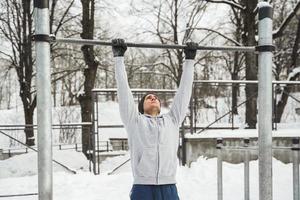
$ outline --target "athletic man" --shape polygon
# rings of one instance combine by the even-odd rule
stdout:
[[[112,46],[115,63],[115,76],[116,80],[120,114],[126,130],[128,137],[132,169],[134,180],[130,195],[131,200],[179,200],[176,185],[177,155],[179,132],[179,128],[185,117],[191,95],[194,69],[194,60],[197,48],[197,44],[192,42],[187,43],[187,48],[184,49],[185,59],[180,85],[174,99],[169,112],[165,114],[160,114],[161,107],[159,98],[154,94],[148,94],[143,97],[139,103],[138,109],[136,109],[133,96],[129,87],[124,62],[124,54],[127,49],[125,42],[121,39],[112,40],[113,48]]]

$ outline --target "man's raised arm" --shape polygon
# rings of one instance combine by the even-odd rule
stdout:
[[[181,124],[185,117],[188,107],[191,96],[192,90],[193,81],[194,73],[194,65],[195,63],[194,58],[195,58],[198,45],[197,43],[196,43],[191,42],[187,43],[187,48],[184,49],[185,57],[185,61],[183,67],[183,72],[181,77],[180,84],[175,96],[169,113],[171,116],[176,122],[176,123]]]
[[[119,107],[121,118],[124,124],[126,125],[132,121],[137,117],[138,113],[138,112],[135,106],[133,96],[131,91],[129,87],[124,61],[124,53],[126,52],[127,48],[127,47],[124,40],[122,39],[115,39],[113,40],[112,41],[112,47],[115,63],[115,77],[117,85],[117,93],[118,97]]]

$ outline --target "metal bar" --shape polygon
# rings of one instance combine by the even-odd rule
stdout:
[[[193,114],[194,114],[193,108],[194,106],[193,104],[194,100],[193,102],[194,97],[193,99],[194,94],[194,90],[192,90],[192,93],[189,104],[189,117],[190,129],[190,133],[193,134],[193,129],[194,131],[193,126],[193,119],[194,121],[193,117],[194,118]]]
[[[38,191],[40,200],[53,200],[53,187],[52,164],[52,139],[51,128],[52,122],[51,99],[50,56],[50,43],[45,40],[39,40],[35,42],[36,52],[36,58],[37,78],[36,82],[37,90],[37,109],[38,131]],[[49,17],[49,0],[34,0],[35,16],[35,34],[45,37],[49,36],[50,32]]]
[[[242,147],[236,146],[238,147],[223,147],[220,149],[225,150],[230,150],[230,151],[234,150],[239,151],[244,150],[242,151],[247,151],[251,150],[256,151],[258,150],[258,147],[253,146],[255,147],[250,147],[244,148],[246,147]]]
[[[26,128],[0,128],[0,130],[5,131],[14,131],[23,130]],[[71,129],[67,127],[55,127],[57,128],[52,128],[52,130],[56,130],[67,129]],[[81,127],[73,127],[71,128],[76,130],[78,129],[81,129]],[[25,134],[22,132],[16,132],[19,134],[19,133],[21,134]],[[35,130],[38,128],[31,128]]]
[[[97,103],[96,98],[96,93],[92,93],[92,98],[93,102],[92,107],[92,129],[89,140],[90,142],[89,141],[90,147],[89,145],[89,150],[93,149],[93,151],[94,153],[95,151],[95,144],[96,144],[95,140],[96,128],[97,128],[95,122],[96,118],[95,113],[96,109],[95,108],[95,104]],[[91,172],[91,165],[93,164],[93,170],[94,174],[96,174],[95,171],[95,154],[93,153],[93,154],[92,159],[90,156],[89,158],[89,168]],[[92,161],[93,159],[93,163],[90,162],[92,162]],[[89,154],[90,155],[91,157],[91,154]]]
[[[164,89],[140,89],[134,88],[136,89],[131,89],[132,92],[137,93],[142,92],[140,93],[149,92],[164,93],[176,93],[177,91],[178,90]],[[115,88],[110,88],[102,89],[96,88],[91,91],[93,92],[117,92],[117,89]]]
[[[72,38],[54,38],[52,42],[63,43],[75,44],[82,45],[93,45],[108,46],[112,46],[112,42],[101,41],[97,40],[82,39]],[[183,49],[187,47],[186,45],[170,44],[150,43],[136,43],[126,42],[127,47],[144,48],[168,49]],[[204,50],[223,51],[231,51],[250,52],[255,52],[255,47],[253,46],[200,46],[196,49],[200,50]]]
[[[272,112],[272,130],[275,130],[275,122],[276,124],[275,116],[275,112],[276,108],[275,110],[276,104],[276,96],[275,98],[276,94],[276,85],[275,88],[273,83],[272,86],[272,109],[273,107]]]
[[[196,87],[193,86],[193,94],[194,94],[192,98],[193,98],[193,113],[194,117],[193,128],[193,130],[194,128],[193,133],[196,132],[197,128],[197,101],[198,103],[196,92],[196,90],[197,92]]]
[[[240,146],[236,146],[234,147],[223,147],[220,149],[225,150],[230,150],[230,151],[234,150],[239,151],[243,150],[245,151],[252,150],[256,151],[260,149],[259,148],[255,146],[250,146],[246,148],[247,147]],[[274,146],[273,145],[272,150],[280,150],[287,151],[296,150],[300,150],[300,148],[296,148],[296,149],[293,147],[284,147],[278,146]]]
[[[218,195],[218,200],[222,200],[223,198],[223,188],[222,171],[223,173],[222,166],[222,150],[223,142],[222,138],[218,138],[217,141],[217,147],[216,145],[217,151],[217,188],[218,192],[217,197]]]
[[[208,129],[211,125],[215,124],[215,123],[231,113],[232,111],[233,110],[229,110],[229,111],[221,116],[211,123],[201,130],[196,133],[199,134],[203,132]],[[235,107],[237,108],[244,104],[248,101],[257,94],[255,93],[256,94],[251,94],[253,95],[249,97],[246,101],[242,102],[236,106]]]
[[[300,103],[300,100],[295,97],[289,93],[284,91],[283,89],[282,92],[286,94],[298,103]]]
[[[276,106],[272,107],[274,108],[274,115],[275,119],[274,122],[275,120],[275,125],[274,130],[277,130],[278,126],[277,128],[277,96],[276,88],[278,87],[275,86],[274,88],[275,92],[274,90],[275,101],[274,99],[275,102],[274,103]]]
[[[100,144],[99,137],[99,128],[98,130],[99,122],[99,112],[98,114],[99,110],[98,97],[97,93],[96,96],[96,122],[96,141],[95,146],[96,144],[96,150],[99,151],[100,149],[99,142]],[[97,162],[96,164],[97,168],[97,174],[100,174],[100,156],[99,154],[95,155],[97,156],[97,160],[96,158]]]
[[[122,128],[125,126],[123,125],[98,125],[98,128]]]
[[[91,125],[93,124],[89,122],[85,122],[83,123],[74,123],[58,124],[53,124],[51,125],[55,127],[70,126],[84,126]],[[25,127],[23,128],[30,127],[28,128],[33,127],[37,127],[37,125],[33,124],[23,124],[25,125],[19,124],[14,125],[12,124],[8,124],[6,125],[0,125],[0,129],[2,127]]]
[[[258,84],[258,80],[195,80],[194,83],[200,83],[198,84],[205,83],[212,83],[229,84]],[[282,85],[285,84],[300,85],[300,81],[272,81],[272,84],[278,84]]]
[[[0,132],[0,133],[19,143],[34,151],[35,152],[39,153],[39,150],[37,150],[20,141],[16,139],[1,131]],[[71,170],[71,169],[55,160],[51,158],[51,164],[52,166],[52,161],[57,164],[61,166],[67,170],[73,173],[74,174],[76,174],[76,171]],[[11,149],[8,150],[8,151],[10,155]],[[52,150],[52,147],[51,148]]]
[[[293,153],[293,199],[295,200],[299,200],[299,168],[299,150],[294,150]],[[299,138],[294,138],[293,141],[293,147],[295,148],[299,148]]]
[[[259,122],[258,120],[259,148],[259,200],[272,200],[272,59],[273,55],[271,49],[269,50],[259,52],[258,61],[258,82],[258,114]],[[258,40],[258,46],[272,46],[272,18],[269,14],[273,12],[271,7],[269,3],[265,2],[260,2],[258,5],[259,9],[258,11],[259,15],[258,32],[259,39]]]
[[[18,194],[4,195],[0,195],[0,198],[8,197],[7,198],[13,197],[28,196],[34,196],[39,194],[37,193],[28,193],[26,194]]]
[[[250,194],[249,177],[250,177],[249,174],[250,169],[249,166],[250,157],[249,150],[246,150],[244,153],[244,200],[249,200],[250,198]],[[249,138],[245,138],[244,141],[244,146],[247,148],[249,145],[250,140]]]
[[[181,139],[182,155],[182,165],[185,166],[186,164],[187,157],[186,148],[185,132],[185,130],[186,129],[182,128],[180,130]],[[181,127],[184,126],[184,125],[186,118],[185,118],[181,124]]]
[[[128,159],[124,162],[119,165],[120,166],[115,167],[112,171],[107,174],[110,175],[111,175],[117,170],[131,160],[129,159],[131,158]]]

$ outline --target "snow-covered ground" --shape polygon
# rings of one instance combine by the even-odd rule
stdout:
[[[59,161],[77,171],[76,175],[70,173],[55,164],[53,176],[54,181],[53,192],[55,200],[67,200],[65,199],[78,200],[86,199],[89,200],[124,200],[129,199],[129,195],[133,180],[129,162],[125,165],[113,175],[107,175],[113,168],[128,159],[128,155],[111,158],[109,158],[102,163],[100,168],[101,174],[96,176],[88,171],[88,163],[82,154],[71,150],[65,151],[54,151],[54,159]],[[177,175],[177,184],[179,195],[182,200],[217,200],[217,176],[216,159],[207,159],[200,157],[197,162],[193,163],[190,168],[181,166],[178,166]],[[36,193],[38,189],[36,165],[36,153],[32,152],[27,154],[16,156],[6,160],[0,161],[0,195],[34,193]],[[284,164],[277,160],[273,159],[273,200],[288,200],[292,199],[292,164]],[[224,163],[223,173],[224,185],[224,200],[238,200],[243,199],[243,164],[236,165]],[[252,161],[250,164],[250,198],[253,200],[258,200],[258,161]],[[38,199],[36,195],[26,197],[14,197],[8,199],[10,200],[33,200]]]
[[[133,182],[131,171],[130,164],[128,163],[112,175],[106,175],[114,168],[128,159],[128,154],[105,160],[100,166],[101,174],[96,176],[89,172],[89,163],[82,154],[73,150],[58,151],[55,147],[53,157],[56,160],[77,171],[76,175],[69,173],[64,169],[54,164],[53,174],[54,182],[53,191],[55,200],[80,200],[84,199],[93,200],[121,200],[129,199],[129,193]],[[208,159],[200,157],[197,162],[192,163],[191,168],[178,166],[177,177],[177,186],[181,200],[217,200],[217,178],[216,159]],[[37,192],[37,155],[33,152],[13,157],[9,159],[0,161],[0,195],[32,193]],[[273,200],[288,200],[292,199],[292,165],[283,163],[277,160],[273,159]],[[224,200],[238,200],[243,199],[243,164],[236,165],[232,164],[224,163],[223,175],[224,183]],[[118,104],[114,102],[107,102],[99,104],[99,117],[102,124],[122,124],[118,112]],[[61,121],[68,120],[67,122],[80,122],[79,108],[77,107],[67,110],[66,108],[58,107],[53,110],[53,123],[60,123]],[[250,164],[250,182],[251,200],[258,200],[258,161],[252,161]],[[23,124],[22,112],[14,110],[1,111],[0,119],[3,124]],[[125,133],[123,129],[116,130],[102,129],[103,140],[113,135],[118,136]],[[299,116],[293,115],[294,120],[288,120],[285,122],[295,122],[280,128],[290,129],[294,129],[294,135],[299,129],[299,123],[296,122]],[[7,200],[33,200],[38,199],[36,195],[26,197],[16,197],[10,198]],[[3,136],[0,136],[0,148],[9,146],[9,140]],[[223,136],[228,135],[236,135],[236,132],[226,131],[222,131]],[[252,134],[250,130],[238,130],[243,132],[247,137]],[[293,113],[293,109],[289,109],[287,112]],[[58,137],[53,133],[54,141]]]

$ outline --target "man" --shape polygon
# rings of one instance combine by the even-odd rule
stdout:
[[[194,69],[194,60],[197,48],[197,43],[187,43],[187,47],[184,51],[185,55],[185,60],[180,84],[169,112],[165,114],[160,114],[160,101],[156,95],[152,94],[148,94],[143,97],[139,103],[138,110],[136,109],[133,96],[129,87],[124,62],[124,53],[128,49],[123,39],[116,39],[112,41],[112,46],[115,63],[115,76],[117,84],[117,91],[121,118],[127,133],[130,152],[132,172],[133,172],[134,181],[130,196],[131,200],[179,200],[176,185],[177,153],[179,133],[179,127],[185,117],[191,95]]]

